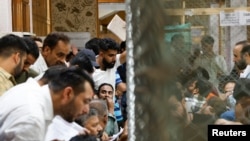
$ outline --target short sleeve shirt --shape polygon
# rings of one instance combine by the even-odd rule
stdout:
[[[0,96],[6,91],[12,87],[16,84],[13,76],[5,70],[4,69],[0,67]]]

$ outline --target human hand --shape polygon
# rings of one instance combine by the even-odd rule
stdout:
[[[106,97],[107,106],[108,106],[109,113],[114,114],[114,102],[112,98]]]
[[[109,141],[110,139],[110,138],[106,132],[103,132],[101,139],[103,141]]]

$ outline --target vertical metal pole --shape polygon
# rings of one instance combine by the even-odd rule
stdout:
[[[132,11],[131,0],[126,0],[126,19],[127,25],[126,23],[127,29],[127,35],[126,39],[127,51],[127,58],[126,62],[127,66],[127,75],[127,85],[128,83],[127,92],[127,102],[128,108],[127,106],[128,120],[128,128],[129,126],[128,135],[128,140],[131,141],[135,141],[136,138],[134,132],[135,134],[135,98],[134,89],[135,85],[134,80],[134,62],[133,57],[134,59],[133,53],[133,49],[134,47],[132,33],[133,32],[132,28],[132,16],[136,13],[132,13]]]
[[[177,127],[172,126],[171,121],[168,117],[170,111],[167,110],[166,104],[169,99],[169,93],[168,84],[172,77],[174,77],[173,72],[177,72],[173,67],[182,62],[177,63],[170,55],[169,48],[165,41],[165,32],[164,28],[166,24],[166,20],[171,20],[164,12],[164,0],[126,0],[127,40],[127,90],[128,118],[129,130],[128,128],[129,141],[169,141],[169,133],[178,138],[178,133],[175,133],[176,130],[171,130]]]

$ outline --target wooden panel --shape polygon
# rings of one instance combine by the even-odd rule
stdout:
[[[23,31],[28,32],[30,32],[30,11],[29,0],[23,0]]]
[[[184,13],[192,13],[192,15],[214,15],[218,14],[222,11],[227,12],[242,11],[250,11],[250,7],[235,7],[233,8],[201,8],[185,9],[167,9],[164,11],[168,14],[166,15],[174,15],[178,16],[177,15],[181,16],[182,15],[187,15]]]
[[[99,3],[124,3],[126,1],[124,0],[98,0]]]
[[[33,0],[32,3],[32,7],[33,23],[33,32],[38,36],[45,36],[51,31],[47,29],[50,27],[50,23],[48,11],[49,11],[48,6],[47,0]]]
[[[13,31],[23,31],[23,5],[22,0],[12,0],[12,19]]]
[[[12,21],[13,31],[26,32],[30,32],[30,13],[29,0],[12,0]]]

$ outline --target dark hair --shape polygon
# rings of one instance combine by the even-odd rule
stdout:
[[[240,41],[235,44],[235,46],[239,45],[243,45],[244,46],[250,43],[246,40],[242,40],[244,41]]]
[[[195,74],[196,72],[197,77],[202,77],[206,79],[207,80],[209,80],[210,77],[208,71],[204,68],[199,66],[194,72]]]
[[[250,79],[244,78],[239,78],[236,82],[236,84],[234,88],[233,95],[236,100],[237,101],[241,99],[241,98],[246,96],[249,97],[250,97],[250,86],[249,88],[250,84]]]
[[[71,65],[76,65],[82,69],[87,71],[89,73],[93,73],[94,71],[94,69],[90,59],[87,57],[88,56],[83,53],[79,52],[70,60],[70,65],[73,66]]]
[[[122,41],[120,44],[120,54],[121,52],[126,50],[126,41]]]
[[[245,44],[247,45],[244,45],[241,51],[241,55],[246,54],[244,53],[248,53],[250,56],[250,44]]]
[[[36,41],[43,43],[43,41],[40,37],[34,36],[30,38],[32,38],[35,42]]]
[[[207,80],[203,78],[199,78],[197,79],[196,88],[200,89],[199,90],[199,94],[204,97],[208,97],[206,96],[211,92],[213,87],[212,83],[211,83]]]
[[[220,91],[225,93],[224,88],[225,90],[225,86],[229,83],[236,83],[236,81],[232,76],[228,75],[221,75],[223,76],[219,77],[219,86],[218,87]]]
[[[110,38],[103,38],[102,41],[103,41],[103,45],[101,46],[100,47],[100,51],[104,51],[113,50],[119,51],[119,47],[118,43],[114,40]]]
[[[87,120],[91,117],[93,116],[97,116],[98,118],[99,114],[98,116],[98,111],[96,109],[92,108],[90,108],[88,113],[80,116],[74,121],[81,126],[85,127],[83,126],[85,125]]]
[[[189,85],[195,81],[199,78],[203,78],[204,79],[209,80],[209,75],[206,69],[203,68],[199,66],[198,68],[197,66],[197,68],[193,70],[186,68],[187,70],[184,71],[180,73],[179,77],[179,81],[183,86],[187,86]]]
[[[213,37],[210,36],[210,35],[206,35],[202,37],[201,42],[202,43],[214,44],[214,41]]]
[[[106,85],[111,87],[113,91],[114,91],[114,90],[113,86],[109,83],[102,83],[98,88],[97,93],[98,97],[100,95],[100,91],[103,86],[107,86]]]
[[[80,135],[77,135],[71,138],[69,141],[97,141],[97,138],[95,136],[86,134],[87,135],[82,135],[84,134]]]
[[[56,32],[48,34],[44,40],[43,46],[43,50],[47,45],[52,51],[58,43],[59,41],[63,41],[65,43],[69,43],[70,41],[69,37],[62,33]]]
[[[41,80],[43,84],[48,84],[50,80],[54,79],[59,73],[60,72],[63,70],[67,69],[67,66],[61,65],[54,65],[56,66],[52,66],[47,69],[43,75],[39,80],[40,82]]]
[[[29,54],[31,54],[36,60],[39,56],[39,49],[36,43],[32,38],[28,37],[23,37],[23,38],[27,45],[29,49]]]
[[[93,51],[95,54],[96,55],[100,54],[99,53],[99,50],[100,46],[103,46],[103,43],[101,38],[96,38],[96,37],[91,39],[85,43],[85,48],[93,50]]]
[[[0,39],[0,56],[4,57],[4,58],[8,57],[12,54],[18,51],[21,55],[22,57],[25,54],[29,53],[29,49],[28,46],[22,38],[13,34],[8,34],[4,36]]]
[[[77,95],[81,92],[84,92],[85,90],[85,85],[82,84],[88,82],[89,82],[93,90],[94,90],[94,83],[91,77],[81,69],[79,67],[71,66],[66,69],[64,69],[57,74],[54,79],[50,80],[49,82],[49,86],[52,91],[57,92],[69,86],[72,87],[75,93],[75,95]]]

